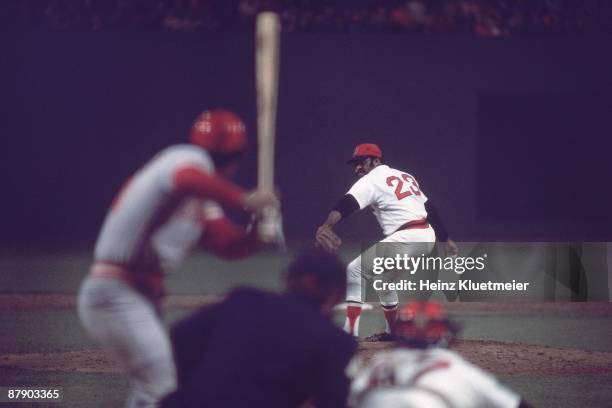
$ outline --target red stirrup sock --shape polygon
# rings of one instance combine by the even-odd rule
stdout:
[[[344,328],[346,332],[356,337],[358,334],[360,316],[362,309],[362,304],[355,302],[348,302],[347,307],[346,314],[346,318]]]
[[[384,330],[388,333],[391,333],[392,329],[395,324],[397,318],[398,308],[398,304],[394,304],[396,305],[385,306],[387,305],[381,305],[383,310],[384,315],[386,324],[386,329]]]

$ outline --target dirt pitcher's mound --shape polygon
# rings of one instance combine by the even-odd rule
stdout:
[[[492,313],[501,314],[536,316],[593,317],[612,317],[612,302],[512,302],[508,303],[476,302],[454,302],[446,303],[445,307],[450,314],[461,316],[467,314],[479,314],[488,315]],[[76,295],[72,293],[20,293],[12,294],[0,293],[0,311],[21,310],[53,310],[72,309],[76,308]],[[183,308],[192,309],[223,299],[221,295],[198,295],[177,294],[166,296],[164,306],[168,308]],[[364,311],[378,313],[378,302],[365,303]],[[339,305],[339,309],[343,310],[343,305]]]
[[[113,361],[100,349],[89,349],[76,351],[45,353],[35,353],[13,354],[0,355],[0,366],[5,366],[28,369],[47,371],[80,372],[111,373],[120,372],[117,364]]]
[[[543,374],[547,375],[597,373],[612,372],[612,352],[593,352],[526,344],[476,340],[461,340],[456,343],[455,349],[473,363],[496,374]],[[78,372],[113,373],[119,372],[118,366],[106,356],[104,352],[98,349],[56,353],[37,353],[0,355],[0,366],[49,371]],[[391,347],[391,343],[372,343],[360,342],[359,352],[370,356],[377,351]]]
[[[458,340],[452,347],[469,361],[482,368],[498,374],[541,374],[550,375],[595,373],[612,372],[612,352],[597,352],[518,343],[478,340]],[[367,356],[372,355],[377,351],[392,347],[391,343],[378,342],[376,343],[360,342],[359,351]]]
[[[76,309],[77,297],[75,294],[0,294],[0,311],[25,310],[53,310]],[[164,305],[167,308],[185,308],[192,309],[221,300],[223,296],[215,295],[173,295],[165,298]]]

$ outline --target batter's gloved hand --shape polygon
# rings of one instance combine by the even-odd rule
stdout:
[[[335,234],[331,227],[325,225],[321,225],[317,230],[315,238],[315,246],[318,248],[322,248],[327,251],[332,253],[336,252],[342,243],[341,239]]]
[[[283,225],[282,216],[279,205],[265,207],[258,219],[257,225],[259,240],[264,243],[269,244],[276,244],[281,250],[285,250],[285,239],[283,229]]]
[[[266,208],[273,206],[279,206],[279,201],[275,193],[265,190],[257,189],[251,191],[247,193],[244,199],[244,209],[259,216]]]

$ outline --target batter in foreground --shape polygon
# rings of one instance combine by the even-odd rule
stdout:
[[[194,247],[200,246],[223,258],[239,258],[251,254],[260,245],[257,217],[265,207],[277,204],[274,195],[256,190],[247,192],[228,180],[236,170],[239,158],[246,147],[245,128],[241,119],[230,111],[205,111],[195,119],[191,132],[191,143],[171,146],[161,151],[131,177],[117,196],[104,222],[96,244],[93,264],[79,291],[78,308],[80,320],[87,331],[119,364],[129,379],[131,388],[126,407],[153,407],[165,395],[175,389],[176,377],[170,341],[159,317],[160,306],[164,291],[164,275],[176,269]],[[253,214],[255,221],[252,229],[247,232],[224,216],[222,206],[245,210]]]

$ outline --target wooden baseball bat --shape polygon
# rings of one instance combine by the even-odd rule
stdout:
[[[258,123],[258,188],[262,190],[273,191],[275,186],[274,179],[274,161],[278,82],[280,33],[280,24],[278,15],[272,12],[262,12],[257,16],[256,27],[256,80]],[[259,225],[260,237],[264,242],[276,242],[281,249],[285,248],[282,226],[282,219],[279,207],[265,209]]]
[[[272,12],[262,12],[257,16],[256,27],[256,76],[258,123],[258,188],[270,191],[274,190],[274,158],[277,104],[279,57],[279,34],[280,27],[278,15]]]

